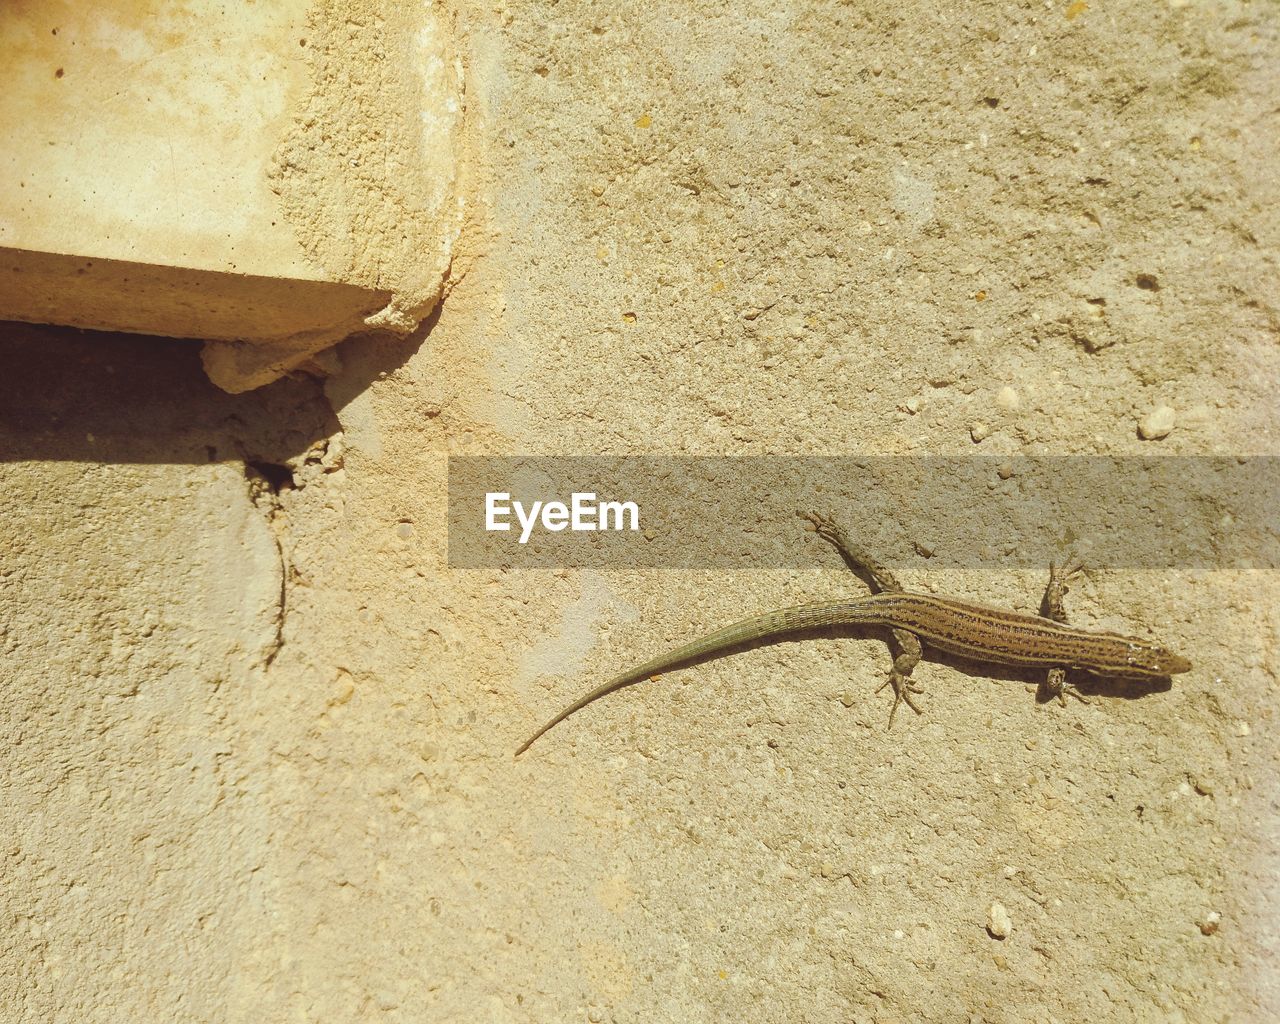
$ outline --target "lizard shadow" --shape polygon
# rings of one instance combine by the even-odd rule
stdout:
[[[932,649],[925,643],[925,661],[948,665],[970,676],[1037,686],[1036,703],[1041,704],[1052,702],[1056,698],[1044,689],[1046,670],[1039,668],[1011,666],[969,659]],[[1084,670],[1068,670],[1068,681],[1086,696],[1102,696],[1136,700],[1155,693],[1169,692],[1173,685],[1171,677],[1140,679],[1110,676],[1100,676]]]

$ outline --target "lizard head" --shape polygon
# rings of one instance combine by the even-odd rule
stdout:
[[[1123,670],[1110,669],[1107,674],[1139,679],[1164,678],[1191,670],[1192,665],[1189,660],[1159,645],[1135,638],[1129,638],[1127,644],[1126,658],[1127,668]]]

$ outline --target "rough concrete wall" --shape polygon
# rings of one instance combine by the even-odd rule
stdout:
[[[79,997],[106,1019],[757,1021],[1268,1020],[1276,1014],[1275,793],[1276,573],[1098,571],[1071,594],[1078,620],[1110,628],[1149,623],[1197,665],[1166,694],[1059,709],[980,669],[925,663],[926,714],[884,729],[882,646],[834,639],[754,650],[618,694],[513,762],[515,745],[589,680],[743,611],[850,593],[845,571],[825,552],[807,570],[725,574],[449,571],[445,563],[445,456],[487,452],[917,453],[1270,452],[1275,448],[1276,313],[1275,8],[1262,5],[806,5],[649,3],[605,10],[562,4],[458,8],[453,27],[467,66],[473,207],[448,298],[416,350],[386,338],[347,343],[324,393],[211,398],[181,443],[292,471],[265,493],[189,456],[106,472],[147,448],[133,403],[116,399],[135,429],[91,450],[82,416],[18,424],[29,464],[8,469],[38,511],[79,490],[77,463],[102,490],[103,566],[139,565],[119,602],[140,625],[159,580],[186,616],[118,685],[193,695],[172,715],[227,715],[224,736],[245,770],[199,822],[187,810],[211,794],[192,774],[171,804],[131,803],[117,823],[101,802],[74,796],[62,832],[118,831],[120,856],[103,868],[58,834],[15,844],[5,868],[9,904],[65,936],[98,933],[104,905],[153,906],[146,949],[106,934],[81,986],[46,984],[32,1010],[54,1019]],[[199,543],[180,553],[137,532],[139,508],[194,535],[226,536],[196,496],[217,490],[231,520],[252,492],[285,566],[284,613],[274,658],[265,618],[203,616]],[[46,585],[76,565],[66,549],[45,547],[38,582],[2,592],[28,625],[5,639],[23,669],[20,705],[66,716],[93,676],[46,653],[74,640],[91,664],[112,648],[94,616],[104,599]],[[114,774],[127,756],[70,727],[26,733],[13,762],[40,779],[82,762],[87,792],[158,791],[183,762],[172,734],[126,781]],[[933,561],[878,523],[909,584],[1025,609],[1044,582],[1039,569],[949,569],[944,554],[966,534],[963,521],[939,524]],[[15,928],[3,955],[12,977],[53,977],[52,952]],[[179,869],[149,876],[140,820],[157,807]],[[1176,409],[1176,427],[1159,443],[1138,440],[1138,420],[1162,403]],[[209,879],[230,922],[210,931],[193,927]],[[139,730],[137,698],[103,705],[113,728]],[[265,433],[305,414],[318,427],[266,443]],[[1003,942],[984,927],[997,900],[1013,920]],[[209,696],[208,674],[222,666],[238,688]],[[102,348],[77,350],[79,374],[100,368]],[[142,479],[187,502],[148,500]]]
[[[363,317],[363,327],[409,335],[433,309],[444,287],[466,200],[457,146],[464,104],[463,68],[454,52],[448,14],[432,4],[406,4],[375,0],[315,0],[301,44],[309,82],[305,97],[297,103],[265,177],[277,200],[280,219],[289,224],[314,265],[329,278],[391,295],[384,306]],[[241,391],[276,379],[283,371],[303,364],[309,355],[352,332],[349,325],[335,324],[335,333],[301,336],[291,345],[207,344],[203,363],[212,380],[228,390]]]
[[[495,396],[468,406],[506,436],[450,437],[450,450],[750,453],[1179,453],[1275,450],[1276,316],[1268,291],[1276,273],[1275,10],[1254,5],[800,5],[650,4],[607,10],[547,5],[510,10],[499,25],[476,13],[466,37],[494,230],[458,291],[501,311],[487,371]],[[1276,574],[1102,572],[1072,596],[1073,613],[1104,627],[1150,622],[1198,664],[1164,699],[1040,708],[1022,688],[934,663],[921,668],[927,715],[884,730],[883,648],[847,640],[767,648],[631,689],[581,715],[512,768],[500,756],[588,684],[673,642],[756,609],[847,594],[851,585],[830,553],[816,552],[811,572],[491,575],[463,630],[506,655],[491,681],[458,669],[434,692],[442,749],[439,809],[453,821],[442,855],[441,989],[427,1011],[448,1020],[481,996],[500,1003],[499,1020],[1267,1020],[1280,1006],[1275,985],[1276,747],[1269,722],[1277,668]],[[1042,569],[959,573],[917,556],[890,523],[876,523],[909,584],[1025,609],[1043,586]],[[1137,436],[1140,419],[1168,403],[1179,423],[1156,447]],[[448,303],[432,342],[485,337]],[[984,927],[993,901],[1009,908],[1014,932],[999,942]],[[964,521],[937,524],[941,549],[964,550]]]
[[[3,678],[0,885],[0,1019],[7,1021],[250,1020],[255,993],[238,994],[245,962],[266,954],[263,917],[275,882],[263,869],[283,795],[264,790],[278,692],[265,681],[285,622],[284,564],[275,526],[277,465],[295,458],[301,475],[325,461],[330,420],[313,383],[281,383],[264,395],[234,399],[205,381],[194,345],[4,325],[0,340],[5,362],[0,419],[0,642]]]
[[[7,541],[4,560],[5,736],[4,975],[0,1000],[6,1020],[146,1020],[186,1013],[205,1020],[216,1016],[237,969],[238,947],[251,937],[260,884],[248,869],[266,839],[269,823],[254,780],[246,771],[242,716],[254,675],[274,641],[280,591],[279,564],[270,530],[250,504],[243,474],[222,465],[151,467],[65,463],[0,467]]]

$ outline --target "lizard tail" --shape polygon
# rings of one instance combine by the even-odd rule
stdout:
[[[767,613],[731,624],[628,670],[587,692],[548,721],[524,742],[514,754],[518,758],[539,738],[563,720],[597,699],[613,691],[646,679],[655,674],[701,657],[729,651],[745,643],[768,639],[802,630],[859,621],[864,618],[853,613],[849,602],[830,602],[797,606]]]

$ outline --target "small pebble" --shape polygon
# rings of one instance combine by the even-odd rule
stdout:
[[[847,708],[851,707],[856,703],[856,699],[853,693],[849,691],[845,691],[840,694],[839,699],[842,704]]]
[[[987,930],[992,937],[1002,940],[1008,937],[1012,929],[1012,923],[1007,910],[1002,904],[997,901],[991,904],[988,913]]]
[[[904,403],[905,410],[911,415],[915,415],[920,411],[923,406],[923,400],[918,396],[913,396]]]
[[[1169,435],[1175,427],[1175,412],[1173,408],[1167,405],[1160,405],[1153,410],[1140,420],[1138,428],[1139,436],[1145,440],[1159,440]]]
[[[997,470],[998,476],[1003,480],[1009,480],[1014,474],[1014,470],[1011,463],[1005,462],[1000,465]]]
[[[988,437],[991,433],[991,428],[985,421],[976,421],[970,425],[969,432],[974,443],[980,443]]]
[[[1219,929],[1221,918],[1220,912],[1212,911],[1198,924],[1199,929],[1203,935],[1210,936],[1216,933]]]
[[[924,558],[931,558],[935,554],[935,550],[934,546],[927,542],[916,540],[913,543],[913,547],[917,554]]]
[[[996,396],[996,402],[999,407],[1007,411],[1014,411],[1018,409],[1020,403],[1020,399],[1015,389],[1006,385],[1000,389]]]

